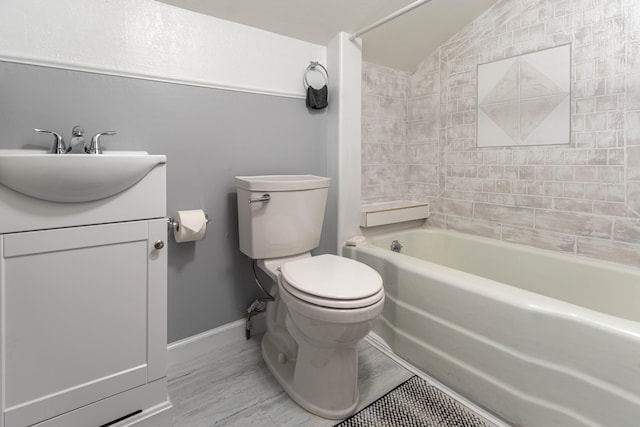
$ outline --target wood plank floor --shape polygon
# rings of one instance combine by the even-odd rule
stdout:
[[[193,360],[171,367],[169,371],[169,394],[174,406],[174,427],[241,426],[334,426],[336,422],[318,417],[307,412],[290,399],[271,374],[262,359],[260,348],[261,335],[246,341],[229,344]],[[359,374],[360,402],[358,410],[368,405],[415,374],[363,340],[359,347]]]

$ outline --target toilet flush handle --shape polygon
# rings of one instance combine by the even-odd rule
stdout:
[[[249,204],[263,202],[261,203],[266,203],[270,201],[270,195],[268,194],[264,194],[259,198],[250,198],[249,200]]]

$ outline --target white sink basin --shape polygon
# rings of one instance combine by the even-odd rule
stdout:
[[[158,164],[166,163],[166,155],[150,155],[145,152],[112,152],[99,155],[87,154],[53,154],[30,150],[0,150],[0,184],[25,195],[42,200],[67,203],[79,203],[102,199],[124,191],[142,179]]]

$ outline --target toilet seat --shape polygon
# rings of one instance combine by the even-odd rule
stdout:
[[[384,297],[384,290],[381,277],[374,269],[362,263],[346,258],[334,255],[321,255],[285,263],[281,267],[282,278],[280,282],[284,289],[297,298],[306,302],[323,307],[345,309],[362,308],[376,303]]]

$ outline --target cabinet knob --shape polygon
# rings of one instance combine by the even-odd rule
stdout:
[[[163,249],[165,244],[163,240],[157,240],[154,244],[154,248],[158,250]]]

